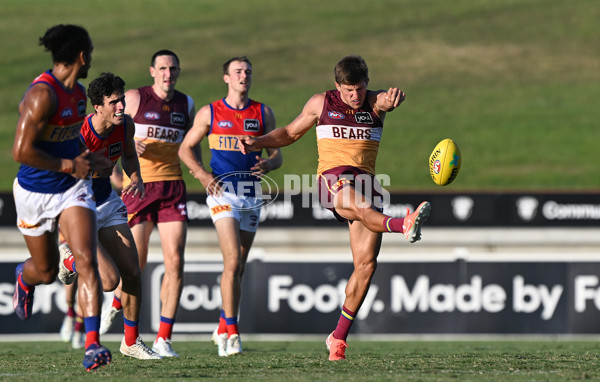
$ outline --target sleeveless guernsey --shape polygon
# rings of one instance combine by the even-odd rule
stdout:
[[[190,111],[193,106],[193,102],[190,97],[176,90],[172,100],[166,102],[158,97],[150,86],[138,88],[140,95],[140,104],[134,120],[135,124],[135,140],[144,140],[147,145],[145,153],[139,158],[141,173],[144,183],[158,181],[183,180],[178,153],[179,147],[185,134],[190,126]],[[125,175],[123,180],[128,184],[129,180]]]
[[[351,108],[342,101],[338,90],[326,91],[323,109],[316,127],[319,162],[317,174],[321,174],[325,171],[340,166],[349,166],[356,167],[370,174],[375,174],[375,164],[383,129],[383,122],[367,102],[359,109],[355,110]]]
[[[81,130],[81,138],[92,152],[96,152],[104,148],[107,148],[105,155],[112,161],[114,166],[121,156],[125,147],[126,137],[126,131],[127,127],[124,119],[122,124],[113,127],[112,131],[107,137],[103,138],[96,133],[92,124],[92,113],[85,120]],[[112,192],[112,186],[110,180],[110,176],[101,176],[96,172],[92,172],[92,187],[96,201],[97,206],[101,205],[108,199]]]
[[[56,96],[57,107],[47,124],[39,135],[36,144],[38,148],[56,157],[72,159],[80,154],[79,139],[79,134],[85,115],[87,98],[84,87],[79,81],[72,90],[65,89],[49,70],[36,78],[29,87],[41,83],[50,87]],[[69,174],[60,173],[55,171],[43,170],[21,164],[17,177],[20,186],[29,191],[43,193],[61,193],[66,191],[78,181]]]
[[[233,188],[230,192],[237,192],[239,182],[249,182],[244,186],[245,196],[254,196],[254,186],[247,187],[261,181],[256,177],[250,174],[250,170],[258,161],[255,156],[261,156],[261,151],[252,152],[245,155],[240,152],[237,136],[245,135],[252,136],[260,136],[264,134],[264,104],[251,100],[246,107],[240,110],[233,108],[227,104],[224,98],[210,104],[211,112],[211,124],[208,136],[209,147],[211,151],[211,160],[210,164],[213,174],[221,180],[229,183]]]

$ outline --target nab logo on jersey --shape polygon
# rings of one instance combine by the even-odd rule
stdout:
[[[185,126],[185,116],[181,113],[171,113],[171,124],[177,126]]]
[[[109,157],[112,157],[120,155],[122,151],[122,142],[117,142],[115,143],[114,143],[109,146],[108,153]]]
[[[220,121],[217,123],[218,127],[223,128],[231,128],[233,127],[233,123],[232,122],[227,120],[222,120],[224,121]]]
[[[249,132],[259,132],[260,128],[260,124],[258,120],[254,119],[245,119],[244,122],[244,131]]]
[[[344,115],[342,113],[335,111],[329,111],[328,114],[329,117],[333,119],[344,119]]]
[[[373,120],[370,113],[366,112],[357,112],[355,115],[355,119],[357,123],[366,124],[373,124]]]

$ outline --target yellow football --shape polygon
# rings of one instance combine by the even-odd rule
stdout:
[[[452,140],[448,138],[443,140],[436,145],[430,156],[429,161],[430,174],[433,180],[437,185],[444,186],[449,184],[456,178],[461,166],[461,153],[457,144]]]

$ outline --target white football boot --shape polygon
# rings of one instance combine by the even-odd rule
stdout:
[[[122,339],[120,347],[120,351],[123,355],[138,359],[146,360],[155,359],[163,359],[160,355],[151,349],[145,344],[140,336],[138,336],[135,343],[130,346],[126,346],[125,338]]]
[[[73,335],[72,342],[72,348],[75,349],[80,349],[84,347],[85,345],[86,338],[86,334],[83,332],[75,331]]]
[[[75,317],[71,317],[67,315],[65,315],[65,316],[62,323],[60,331],[60,334],[62,341],[67,343],[72,341],[74,330]]]
[[[154,343],[152,349],[162,357],[180,357],[177,353],[173,351],[171,344],[171,339],[157,338]]]
[[[65,243],[59,245],[59,254],[60,254],[58,278],[63,284],[68,285],[72,284],[77,274],[78,273],[68,270],[64,264],[64,260],[68,259],[72,254],[69,246]]]
[[[99,333],[102,335],[107,333],[112,325],[117,315],[120,311],[115,308],[112,305],[109,309],[105,309],[102,311],[101,318]]]
[[[228,356],[242,353],[242,344],[240,336],[237,334],[232,334],[227,340],[227,354]]]
[[[219,356],[224,357],[228,356],[227,349],[228,338],[227,337],[227,333],[219,334],[218,333],[218,328],[216,328],[213,333],[212,336],[212,340],[217,347],[218,349],[218,354]]]

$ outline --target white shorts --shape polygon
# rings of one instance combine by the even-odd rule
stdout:
[[[69,189],[63,193],[39,193],[26,190],[19,185],[18,180],[15,178],[13,185],[13,192],[17,216],[17,226],[23,235],[32,236],[40,236],[48,232],[52,232],[56,230],[58,221],[58,217],[66,208],[77,206],[84,207],[95,211],[96,207],[93,195],[91,180],[80,179]]]
[[[121,198],[117,195],[116,191],[112,191],[110,196],[104,203],[97,207],[97,229],[113,226],[125,223],[127,223],[127,209]]]
[[[257,197],[239,196],[233,193],[224,192],[218,197],[207,195],[206,203],[209,209],[213,223],[222,218],[232,217],[238,220],[240,224],[240,229],[249,232],[257,232],[262,204],[262,199]]]

